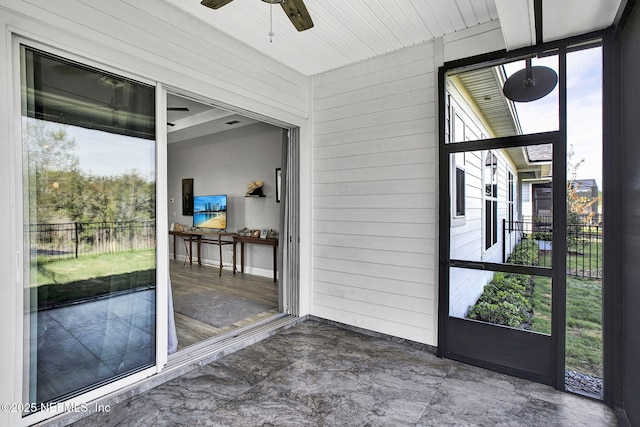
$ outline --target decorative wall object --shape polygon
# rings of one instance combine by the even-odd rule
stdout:
[[[281,185],[282,181],[281,174],[281,168],[276,168],[275,170],[276,184],[276,202],[280,204],[281,196]]]
[[[188,179],[182,179],[182,216],[193,216],[193,202],[194,198],[193,187],[193,178]]]
[[[257,196],[260,197],[266,197],[266,196],[263,191],[263,185],[264,185],[263,181],[257,180],[259,181],[254,181],[249,183],[247,186],[247,192],[245,193],[245,197]]]

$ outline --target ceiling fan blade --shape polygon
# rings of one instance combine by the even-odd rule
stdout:
[[[303,0],[286,0],[281,3],[282,8],[285,12],[294,26],[298,31],[303,31],[312,28],[314,25],[310,15],[305,5]]]
[[[189,108],[187,107],[167,107],[167,111],[181,111],[188,112],[189,110]]]
[[[214,9],[218,9],[227,4],[231,2],[233,0],[201,0],[201,4],[207,7]]]

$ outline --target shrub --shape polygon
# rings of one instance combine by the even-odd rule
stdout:
[[[532,309],[532,307],[528,299],[521,293],[516,291],[502,290],[498,290],[498,288],[494,286],[488,286],[478,301],[479,302],[483,302],[491,304],[499,304],[502,302],[507,302],[516,308],[518,316],[521,318],[520,324],[527,318]]]
[[[467,317],[471,319],[479,320],[491,323],[513,327],[517,327],[521,324],[523,320],[519,313],[520,310],[514,305],[508,302],[504,301],[496,304],[487,302],[478,302],[469,313]]]
[[[467,315],[468,318],[511,327],[518,327],[530,319],[532,314],[533,308],[530,301],[526,295],[531,292],[530,275],[524,275],[496,272],[489,284],[485,286],[483,293]],[[515,256],[527,260],[528,254],[532,252],[526,249],[532,244],[523,240],[524,245],[519,245],[514,252]]]
[[[520,244],[515,248],[509,257],[508,263],[523,265],[538,265],[538,243],[532,239],[528,238],[522,240]]]

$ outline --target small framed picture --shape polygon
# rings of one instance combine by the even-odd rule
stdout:
[[[259,238],[261,233],[261,230],[257,229],[253,229],[255,230],[252,230],[251,237],[255,238]]]
[[[281,168],[276,168],[275,171],[276,187],[275,185],[276,197],[276,202],[280,204],[281,198],[281,189],[282,183]]]
[[[262,239],[266,239],[267,237],[268,231],[270,230],[266,229],[262,229],[260,234],[260,238]]]

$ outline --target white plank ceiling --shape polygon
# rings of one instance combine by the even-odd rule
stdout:
[[[270,42],[270,5],[260,0],[235,0],[216,11],[200,5],[200,0],[164,0],[175,7],[186,11],[210,25],[305,75],[313,75],[397,50],[495,20],[500,20],[506,45],[510,49],[533,44],[535,40],[533,0],[342,0],[338,1],[304,0],[314,23],[313,29],[297,33],[279,5],[274,5],[272,11],[274,36]],[[605,28],[611,25],[621,4],[621,0],[543,0],[545,41]]]

